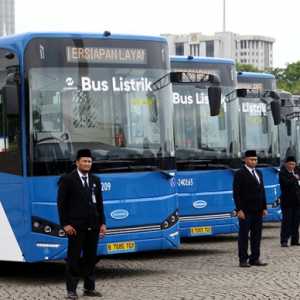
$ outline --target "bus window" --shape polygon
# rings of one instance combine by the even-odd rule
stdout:
[[[14,54],[10,53],[6,50],[0,50],[0,172],[5,172],[20,175],[21,173],[20,148],[19,140],[20,138],[19,125],[18,84],[17,80],[18,74],[18,62]]]

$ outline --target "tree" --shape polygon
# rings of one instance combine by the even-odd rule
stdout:
[[[263,72],[257,68],[253,65],[249,64],[246,64],[236,63],[236,67],[237,71],[254,72]]]
[[[285,69],[279,68],[275,68],[272,72],[272,74],[276,77],[277,83],[277,88],[285,90],[293,94],[300,94],[300,61],[294,63],[288,64],[286,68]]]

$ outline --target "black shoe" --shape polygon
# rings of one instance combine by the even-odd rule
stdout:
[[[247,262],[240,262],[239,266],[243,268],[248,268],[252,266]]]
[[[100,292],[93,290],[84,290],[83,295],[83,296],[94,297],[102,297],[102,294]]]
[[[281,243],[281,247],[288,247],[288,244],[286,243]]]
[[[66,298],[66,299],[70,299],[73,300],[78,299],[78,296],[76,292],[68,292]]]
[[[291,246],[300,246],[300,243],[298,242],[296,243],[291,243]]]
[[[255,266],[267,266],[268,264],[259,260],[257,260],[252,262],[250,261],[249,263],[250,265]]]

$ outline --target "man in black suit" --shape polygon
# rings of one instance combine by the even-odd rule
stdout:
[[[94,273],[96,261],[98,240],[105,235],[106,229],[101,188],[101,184],[99,178],[90,173],[92,165],[92,158],[91,151],[87,149],[78,150],[76,161],[77,168],[72,172],[60,178],[57,200],[60,223],[64,229],[68,237],[67,264],[66,275],[67,299],[78,299],[76,290],[80,277],[84,277],[84,296],[101,297],[101,293],[95,290],[95,277]]]
[[[281,191],[281,198],[280,196],[281,203],[282,215],[281,230],[281,234],[280,238],[282,247],[288,247],[288,241],[291,236],[291,245],[296,246],[300,245],[299,240],[299,229],[300,207],[300,175],[299,171],[296,167],[296,161],[294,157],[290,156],[286,158],[285,163],[281,168],[279,175],[279,179]]]
[[[240,267],[250,267],[251,265],[260,266],[268,265],[260,260],[260,246],[262,231],[262,220],[263,216],[267,215],[266,199],[262,173],[255,168],[257,164],[257,156],[255,150],[249,150],[245,152],[245,165],[235,173],[233,185],[233,195],[236,207],[237,216],[239,219],[239,226],[238,247]],[[249,232],[250,236],[251,255],[248,257],[248,246]]]

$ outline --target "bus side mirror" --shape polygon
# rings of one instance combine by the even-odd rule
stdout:
[[[238,98],[243,98],[247,97],[247,89],[237,89],[236,92]]]
[[[276,100],[274,100],[270,103],[271,107],[272,117],[273,117],[274,125],[279,125],[281,122],[281,113],[280,102]]]
[[[153,123],[156,123],[158,120],[158,108],[157,97],[152,93],[148,93],[147,96],[147,101],[149,105],[149,121]]]
[[[14,115],[18,114],[19,109],[18,108],[18,85],[16,84],[10,84],[5,86],[4,86],[2,90],[4,100],[6,104],[6,113],[9,115]]]
[[[221,88],[219,87],[209,87],[208,90],[208,97],[210,109],[210,114],[211,116],[215,116],[219,115],[221,106]]]
[[[269,93],[269,97],[270,97],[275,100],[280,100],[281,98],[278,93],[274,91],[270,91]]]
[[[170,75],[170,82],[173,83],[182,83],[183,79],[182,80],[183,75],[182,74],[184,73],[180,72],[171,72]]]
[[[292,126],[291,127],[292,123],[291,120],[286,120],[285,122],[287,134],[287,136],[291,136]]]

